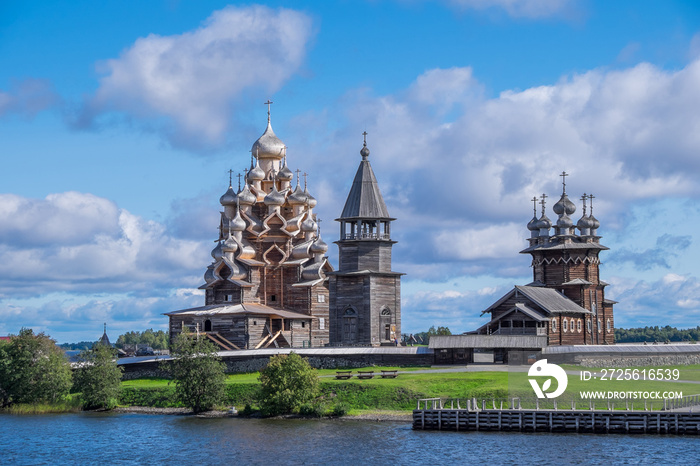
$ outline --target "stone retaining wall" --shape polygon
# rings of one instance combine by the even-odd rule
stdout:
[[[317,369],[332,369],[355,368],[371,366],[428,366],[432,364],[433,354],[374,354],[350,353],[342,355],[320,355],[302,356],[308,359],[311,366]],[[152,361],[121,365],[124,369],[122,380],[130,380],[149,377],[170,378],[166,369],[168,361],[163,361]],[[226,365],[226,373],[247,373],[259,371],[268,364],[270,356],[266,355],[238,356],[222,356],[222,360]]]
[[[696,354],[672,354],[635,356],[622,356],[618,355],[614,356],[582,356],[578,358],[580,365],[586,367],[611,368],[640,367],[683,365],[700,364],[700,353]]]

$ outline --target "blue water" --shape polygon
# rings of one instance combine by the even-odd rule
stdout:
[[[119,464],[198,464],[204,465],[247,464],[287,465],[306,464],[419,464],[432,465],[473,463],[558,465],[563,464],[700,464],[700,437],[514,433],[440,432],[413,431],[408,423],[320,420],[316,421],[221,418],[213,419],[173,415],[83,413],[73,414],[30,416],[0,415],[0,464],[54,465]]]

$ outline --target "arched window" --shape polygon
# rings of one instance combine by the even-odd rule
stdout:
[[[609,334],[611,331],[611,324],[610,319],[607,319],[606,324],[606,329]]]
[[[567,332],[568,330],[568,320],[566,319],[562,319],[562,328],[563,332]]]
[[[598,333],[600,333],[602,332],[602,328],[601,319],[597,319],[597,325]]]
[[[207,332],[211,332],[212,330],[212,325],[211,320],[207,319],[204,323],[204,331]]]
[[[382,308],[380,314],[382,316],[390,316],[391,314],[391,312],[389,308],[385,306],[385,307]]]
[[[557,330],[557,322],[556,318],[553,318],[551,321],[551,328],[552,332],[556,332]]]
[[[588,319],[587,322],[587,330],[590,334],[591,333],[592,327],[592,323],[590,319]]]

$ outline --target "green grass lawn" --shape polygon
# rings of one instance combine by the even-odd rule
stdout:
[[[408,412],[416,407],[416,401],[421,398],[461,399],[464,406],[467,399],[489,400],[488,407],[494,399],[498,407],[503,400],[505,406],[511,397],[520,397],[522,407],[535,407],[535,397],[526,372],[456,372],[410,373],[424,368],[368,367],[351,370],[356,374],[358,370],[374,370],[375,378],[363,380],[354,377],[347,380],[335,380],[336,370],[318,370],[322,401],[328,404],[342,403],[347,406],[351,414],[369,413],[377,410]],[[588,408],[588,401],[581,401],[579,391],[682,391],[684,395],[700,394],[700,384],[661,381],[622,381],[580,380],[578,373],[582,370],[596,370],[575,366],[565,366],[566,370],[575,371],[575,375],[569,374],[567,391],[557,399],[558,407],[571,406],[571,400],[575,401],[578,409]],[[139,405],[163,407],[178,406],[174,401],[174,384],[167,379],[151,378],[123,382],[122,405]],[[241,408],[247,404],[255,406],[259,373],[227,375],[227,405]],[[700,365],[670,367],[679,369],[681,380],[700,381]],[[382,379],[379,375],[382,370],[401,370],[397,378]],[[644,407],[644,400],[631,400],[637,410]],[[626,409],[624,399],[615,403],[615,409]],[[661,401],[651,401],[655,410],[661,407]],[[553,404],[549,399],[540,403],[541,408]],[[606,402],[598,401],[597,408],[603,408]]]

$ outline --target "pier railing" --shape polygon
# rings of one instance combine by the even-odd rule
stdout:
[[[564,401],[535,399],[526,401],[524,407],[520,397],[505,399],[476,400],[478,398],[464,399],[450,398],[446,399],[436,398],[424,398],[417,401],[417,410],[459,410],[474,411],[497,410],[512,410],[533,409],[537,411],[542,410],[568,410],[575,411],[579,410],[594,411],[598,410],[611,411],[619,410],[630,411],[664,411],[688,408],[691,413],[693,407],[700,406],[700,394],[679,398],[659,400],[655,402],[647,401],[631,401],[615,399],[579,400]]]
[[[685,396],[678,398],[668,399],[664,399],[664,410],[673,410],[677,409],[690,408],[691,413],[693,407],[700,407],[700,393],[695,395],[691,395]]]

